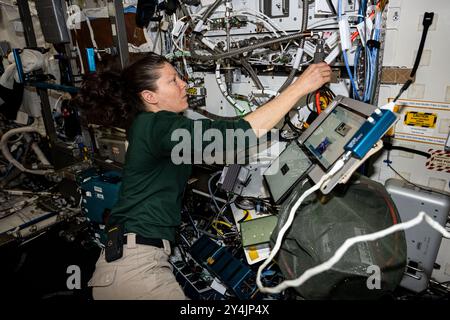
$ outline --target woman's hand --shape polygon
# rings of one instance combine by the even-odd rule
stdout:
[[[331,80],[331,68],[324,62],[320,62],[322,63],[313,64],[308,67],[298,78],[292,85],[296,87],[302,91],[303,95],[313,92],[318,89],[323,85]]]
[[[331,68],[325,63],[318,63],[308,67],[294,83],[289,86],[275,98],[244,117],[245,120],[249,122],[255,133],[259,137],[261,136],[271,129],[289,112],[292,107],[296,105],[301,97],[320,88],[320,87],[331,80]]]

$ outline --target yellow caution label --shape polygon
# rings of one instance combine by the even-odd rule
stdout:
[[[404,119],[404,124],[410,126],[422,127],[433,128],[435,127],[437,119],[437,114],[433,113],[428,113],[409,111],[411,112],[406,112]]]
[[[197,88],[193,87],[189,88],[186,89],[187,94],[192,95],[197,95]]]

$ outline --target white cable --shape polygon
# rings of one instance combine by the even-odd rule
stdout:
[[[216,81],[220,90],[222,94],[231,105],[242,114],[245,112],[238,104],[228,93],[226,84],[224,84],[221,78],[220,67],[220,63],[216,63],[216,71],[215,75]]]
[[[38,159],[40,160],[43,165],[47,166],[51,166],[50,162],[48,160],[45,155],[40,148],[36,142],[33,142],[31,145],[32,150],[34,151]]]
[[[263,13],[250,8],[244,8],[239,11],[244,11],[244,13],[247,9],[249,13],[253,13],[254,15],[258,15],[262,17],[280,31],[287,35],[286,31],[277,24],[274,20]]]
[[[79,48],[78,42],[76,39],[76,46],[77,54],[78,56],[81,69],[81,74],[85,74],[85,72],[82,58],[80,49]]]
[[[242,12],[242,13],[251,15],[262,19],[278,30],[278,31],[283,33],[284,35],[288,35],[286,31],[277,24],[274,20],[263,13],[258,11],[256,11],[250,8],[244,8],[236,12]],[[283,52],[286,50],[289,45],[289,41],[284,49],[284,47],[280,44],[280,48],[281,47]],[[298,46],[298,43],[295,41],[293,41],[294,44]]]
[[[67,8],[67,12],[68,16],[66,23],[67,27],[71,30],[75,30],[80,28],[79,26],[82,20],[82,18],[84,18],[88,27],[91,40],[92,44],[95,49],[98,49],[97,43],[96,43],[93,30],[89,20],[89,18],[81,8],[77,5],[72,5]],[[97,57],[100,62],[102,60],[101,56],[99,52],[97,52]]]
[[[241,14],[249,15],[258,19],[265,23],[269,30],[270,31],[274,33],[276,37],[280,37],[277,33],[276,31],[283,33],[285,35],[287,35],[287,32],[277,24],[274,20],[263,13],[261,12],[256,11],[250,8],[243,8],[241,9],[233,12],[237,13],[234,16]],[[285,49],[281,44],[280,46],[283,52],[285,51],[289,44],[288,42]],[[216,11],[216,13],[223,13],[223,11]],[[294,41],[295,44],[298,45],[297,42]]]
[[[56,101],[54,105],[53,110],[54,111],[61,113],[61,109],[58,110],[57,107],[58,109],[58,104],[64,96],[64,94],[61,94]]]
[[[42,133],[36,128],[31,126],[23,127],[12,129],[3,134],[0,141],[0,147],[3,155],[9,162],[20,170],[24,172],[32,173],[33,174],[44,175],[53,171],[52,169],[42,170],[31,170],[26,168],[13,157],[10,152],[7,143],[8,139],[12,136],[19,133],[28,133],[33,132]]]
[[[268,89],[264,89],[260,90],[261,89],[257,89],[252,92],[253,95],[268,95],[272,97],[274,97],[278,95],[279,93],[277,91]]]
[[[246,10],[238,10],[240,11],[236,11],[236,14],[232,16],[239,16],[239,14],[244,14],[249,15],[258,19],[264,23],[266,24],[266,26],[270,29],[268,30],[272,32],[277,36],[275,37],[280,37],[280,35],[276,31],[284,33],[285,35],[287,34],[284,30],[280,29],[276,29],[276,27],[269,22],[271,21],[268,21],[264,18],[253,13],[245,11]]]
[[[187,25],[182,31],[179,37],[180,44],[179,46],[174,43],[177,47],[183,53],[182,56],[183,66],[188,77],[188,79],[191,79],[193,77],[192,70],[188,65],[186,58],[184,54],[184,48],[183,43],[184,45],[184,38],[185,32],[187,29]]]
[[[195,13],[193,13],[189,12],[189,8],[187,5],[186,8],[188,9],[188,13],[189,13],[191,17],[198,17],[196,16],[202,17],[204,12],[208,9],[210,5],[203,7]]]
[[[194,14],[190,16],[197,18],[202,18],[202,16],[195,14]],[[206,21],[208,22],[212,22],[214,21],[210,18],[207,18]],[[187,17],[188,16],[184,16],[183,18]]]
[[[326,25],[338,25],[337,20],[337,18],[333,17],[332,18],[320,19],[320,21],[318,21],[309,25],[309,29],[310,29]],[[334,22],[330,22],[324,23],[325,21],[329,21],[331,20]]]
[[[294,62],[292,67],[295,69],[299,70],[301,59],[303,55],[304,49],[299,47],[298,47],[295,58]]]
[[[95,40],[94,33],[88,17],[83,13],[85,15],[86,19],[87,26],[88,26],[91,39],[92,43],[94,47],[94,48],[98,49],[98,46]],[[97,50],[96,54],[99,61],[102,61],[102,58],[99,52]]]
[[[219,213],[221,210],[221,209],[218,204],[216,200],[216,198],[213,192],[212,193],[211,185],[211,181],[218,175],[222,173],[222,171],[215,172],[217,173],[212,174],[208,181],[208,190],[211,198]],[[217,186],[216,187],[217,189]]]
[[[175,39],[174,40],[174,36],[171,32],[170,34],[172,42],[176,48],[180,51],[183,51],[177,43]]]
[[[182,57],[183,65],[185,69],[186,75],[187,73],[188,79],[194,78],[193,77],[192,70],[188,65],[187,61],[184,55]]]

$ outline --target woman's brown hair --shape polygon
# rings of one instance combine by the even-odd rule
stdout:
[[[149,54],[132,63],[120,72],[114,71],[107,71],[97,74],[90,74],[84,77],[82,86],[74,99],[72,99],[72,105],[78,108],[82,122],[95,124],[105,126],[113,126],[128,129],[131,125],[134,118],[138,113],[145,111],[145,105],[141,99],[140,94],[143,90],[157,91],[156,82],[160,78],[159,70],[163,67],[165,63],[169,63],[164,57],[154,53]]]

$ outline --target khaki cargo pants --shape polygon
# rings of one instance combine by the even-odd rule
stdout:
[[[170,245],[167,240],[163,240],[165,244],[165,249],[152,246],[136,244],[133,236],[128,235],[127,244],[124,245],[122,258],[109,263],[105,259],[105,254],[103,249],[96,265],[96,269],[87,286],[93,287],[93,296],[95,300],[185,300],[186,298],[172,271],[172,267],[168,260],[170,255]]]

